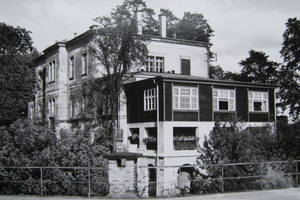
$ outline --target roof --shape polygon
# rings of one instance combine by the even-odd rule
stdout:
[[[140,76],[146,79],[160,79],[165,82],[189,83],[211,84],[215,85],[226,86],[241,86],[248,87],[265,88],[274,89],[278,87],[278,85],[276,84],[262,83],[256,83],[239,81],[227,80],[221,80],[209,78],[200,77],[196,76],[183,75],[179,74],[167,73],[147,72],[145,72],[141,71],[134,75],[136,76]],[[141,81],[137,81],[135,82],[139,82]]]

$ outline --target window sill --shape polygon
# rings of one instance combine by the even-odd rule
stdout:
[[[270,112],[268,111],[249,111],[250,114],[267,114]]]
[[[223,110],[213,110],[213,112],[220,113],[234,113],[237,111],[233,110],[235,111]]]
[[[176,108],[175,110],[173,107],[173,111],[178,112],[198,112],[199,111],[197,107],[197,109],[180,109]]]

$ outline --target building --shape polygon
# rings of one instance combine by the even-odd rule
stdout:
[[[166,25],[164,16],[160,16],[160,37],[152,37],[148,46],[149,52],[147,62],[135,76],[135,80],[125,85],[126,105],[120,109],[120,127],[123,131],[122,139],[118,141],[118,152],[108,156],[110,163],[111,175],[119,174],[111,178],[111,192],[119,193],[136,188],[139,195],[144,197],[151,196],[168,196],[167,192],[176,187],[181,187],[188,184],[188,176],[192,176],[189,166],[196,164],[197,152],[197,146],[202,143],[204,138],[213,128],[216,119],[224,121],[231,116],[239,117],[250,126],[261,126],[275,123],[275,85],[209,79],[208,56],[208,48],[206,43],[182,40],[171,38],[166,38]],[[49,119],[49,123],[55,124],[59,127],[70,128],[73,123],[77,122],[76,116],[84,111],[85,107],[84,99],[78,91],[83,80],[93,75],[89,67],[95,63],[95,59],[87,51],[91,30],[67,42],[59,42],[44,50],[44,54],[36,59],[36,69],[40,82],[41,88],[37,93],[33,102],[29,103],[30,117],[37,116]],[[113,183],[127,182],[133,180],[127,185],[113,187]],[[157,166],[178,166],[171,168],[157,168]],[[128,179],[129,171],[137,175]],[[47,110],[43,117],[42,110]]]

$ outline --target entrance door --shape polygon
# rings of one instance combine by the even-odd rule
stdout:
[[[149,197],[155,197],[156,195],[156,171],[153,165],[148,165],[149,169],[148,167],[148,174],[149,176],[148,187],[149,185],[148,189],[148,193]]]

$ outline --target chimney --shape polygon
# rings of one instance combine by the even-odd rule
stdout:
[[[160,14],[159,17],[159,31],[160,37],[161,37],[165,38],[166,36],[166,16],[164,14]]]
[[[141,11],[137,11],[135,17],[137,28],[137,35],[142,35],[142,12]]]
[[[77,37],[77,33],[74,33],[74,37]]]

